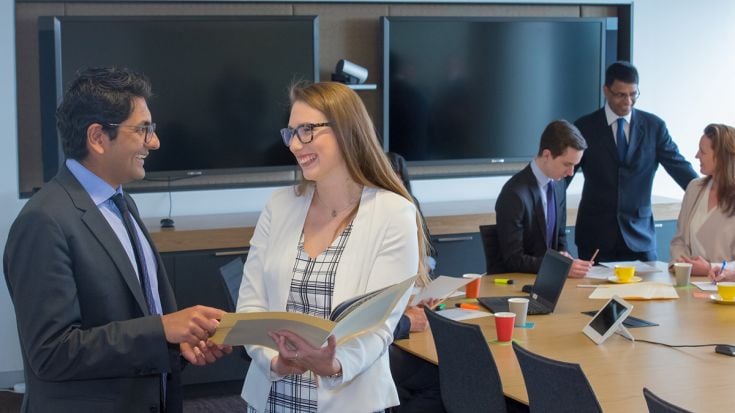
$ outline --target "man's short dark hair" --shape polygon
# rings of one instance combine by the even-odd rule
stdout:
[[[639,85],[639,78],[637,68],[629,62],[625,61],[618,61],[613,63],[606,69],[605,80],[605,86],[609,87],[613,84],[615,80],[625,83]]]
[[[145,75],[133,72],[126,69],[106,68],[91,68],[80,73],[76,79],[72,81],[64,96],[63,101],[56,112],[57,126],[60,133],[64,152],[67,158],[79,160],[86,158],[88,151],[86,143],[87,129],[91,124],[98,123],[102,125],[111,139],[115,139],[117,135],[117,128],[108,124],[120,123],[127,119],[133,111],[133,100],[138,97],[148,99],[151,95],[151,84]]]
[[[579,151],[587,149],[586,142],[578,128],[571,123],[563,119],[553,121],[547,125],[541,136],[538,154],[538,156],[542,156],[544,150],[547,149],[551,152],[552,157],[555,158],[563,154],[568,147]]]

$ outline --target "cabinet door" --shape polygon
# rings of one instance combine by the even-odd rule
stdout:
[[[220,273],[220,267],[240,256],[244,262],[246,255],[245,250],[239,253],[231,251],[198,251],[163,254],[163,261],[171,278],[179,309],[185,308],[199,304],[223,309],[227,311],[233,311],[229,292]],[[244,379],[249,363],[242,356],[241,347],[233,349],[232,354],[225,356],[214,364],[201,367],[189,366],[182,372],[182,383],[186,385],[236,381],[241,383]]]
[[[432,236],[432,241],[437,250],[437,263],[434,272],[435,275],[459,276],[466,273],[485,273],[485,263],[484,252],[479,232],[473,233]]]
[[[654,223],[657,249],[657,257],[659,261],[668,262],[670,261],[670,244],[673,237],[676,234],[677,220],[667,220],[665,221],[657,221]]]

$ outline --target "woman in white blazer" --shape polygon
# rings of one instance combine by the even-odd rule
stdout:
[[[735,279],[735,222],[735,128],[721,124],[710,124],[705,129],[699,143],[699,149],[696,156],[700,163],[700,172],[706,176],[691,181],[686,190],[677,224],[677,232],[671,242],[670,250],[672,262],[687,262],[692,264],[692,275],[706,276],[718,281],[731,277]],[[721,270],[725,262],[725,271]]]
[[[326,82],[306,86],[298,85],[291,89],[291,112],[288,127],[281,130],[283,139],[301,167],[304,179],[300,185],[276,191],[259,218],[250,246],[237,306],[238,312],[277,311],[297,311],[328,318],[331,309],[346,299],[397,283],[418,273],[425,278],[426,241],[419,216],[409,194],[393,172],[379,144],[367,111],[356,93],[342,84]],[[258,346],[245,347],[253,360],[247,374],[242,394],[251,411],[377,412],[398,404],[398,396],[390,374],[387,349],[392,341],[392,333],[407,303],[407,292],[381,328],[360,335],[337,346],[332,336],[322,348],[315,348],[287,330],[270,332],[280,351]]]

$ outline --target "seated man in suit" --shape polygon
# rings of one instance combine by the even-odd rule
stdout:
[[[493,263],[498,272],[512,272],[537,273],[546,250],[550,248],[565,253],[567,244],[565,234],[566,214],[566,183],[563,179],[573,174],[574,168],[580,161],[587,146],[585,141],[578,129],[566,120],[556,120],[547,125],[542,134],[537,155],[528,166],[510,178],[501,191],[495,204],[500,263]],[[570,277],[584,277],[592,264],[588,261],[575,259],[569,273]]]
[[[638,87],[639,79],[637,70],[630,62],[614,62],[607,68],[603,90],[606,100],[605,106],[576,120],[575,124],[586,139],[589,147],[585,152],[580,164],[585,180],[576,223],[576,242],[580,256],[588,257],[599,248],[598,261],[624,261],[633,260],[652,261],[657,258],[651,199],[654,176],[659,165],[684,189],[697,175],[689,162],[680,154],[677,146],[672,139],[663,120],[656,115],[633,108],[640,94]]]
[[[57,112],[57,124],[67,159],[56,176],[28,201],[11,227],[5,250],[3,267],[9,292],[14,305],[23,359],[26,388],[22,412],[179,412],[183,410],[180,383],[180,356],[197,365],[212,362],[232,349],[207,342],[224,311],[199,305],[178,311],[171,286],[159,255],[131,197],[122,191],[122,185],[145,176],[144,162],[148,154],[159,147],[159,141],[146,100],[151,94],[150,82],[144,76],[124,70],[99,68],[87,70],[71,83]]]

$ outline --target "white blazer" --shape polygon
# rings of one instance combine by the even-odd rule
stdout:
[[[355,296],[400,282],[416,274],[419,264],[416,213],[414,205],[403,197],[389,191],[365,187],[351,233],[337,269],[333,293],[333,305]],[[294,187],[288,187],[275,192],[260,216],[251,243],[240,289],[237,312],[285,311],[300,237],[313,193],[313,187],[308,188],[302,196],[296,196]],[[319,377],[318,393],[318,412],[374,412],[400,404],[391,375],[387,350],[393,339],[392,333],[408,301],[410,290],[399,302],[386,322],[378,329],[351,339],[337,346],[336,357],[341,362],[343,374],[341,378]],[[243,399],[259,412],[265,409],[272,382],[283,377],[272,374],[270,367],[271,359],[277,355],[277,351],[259,346],[245,346],[253,360],[248,371],[242,393]]]

